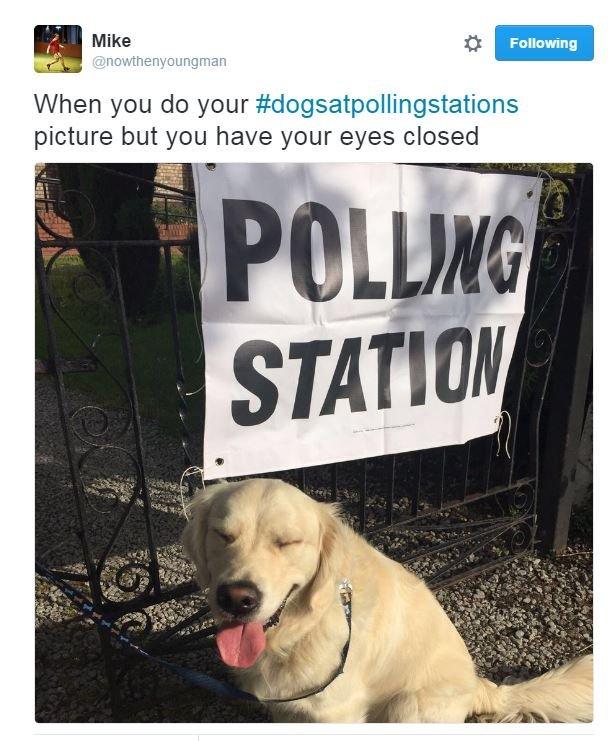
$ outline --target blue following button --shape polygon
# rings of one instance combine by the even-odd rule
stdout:
[[[497,25],[495,31],[495,58],[499,61],[591,61],[594,57],[594,28],[590,25]]]

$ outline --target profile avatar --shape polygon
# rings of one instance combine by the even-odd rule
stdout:
[[[47,25],[38,25],[34,27],[33,52],[34,70],[39,73],[79,73],[82,69],[82,27],[77,25]]]

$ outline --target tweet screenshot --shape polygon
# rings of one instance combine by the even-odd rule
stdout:
[[[7,218],[5,416],[8,446],[5,525],[6,671],[12,682],[11,732],[18,736],[179,737],[365,735],[604,735],[608,728],[608,601],[603,578],[609,510],[604,492],[603,463],[593,462],[593,424],[598,451],[607,450],[605,368],[594,374],[593,327],[605,334],[603,278],[608,258],[608,20],[603,2],[428,3],[241,0],[164,5],[108,1],[104,3],[28,3],[10,21],[5,120],[12,165],[4,172]],[[34,349],[34,384],[19,360]],[[603,362],[608,339],[601,335],[594,360]]]

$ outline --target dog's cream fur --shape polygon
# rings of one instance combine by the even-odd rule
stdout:
[[[592,717],[592,656],[585,656],[528,682],[499,686],[477,676],[466,645],[432,593],[420,579],[367,544],[365,540],[340,521],[333,506],[317,503],[295,488],[275,479],[254,479],[211,486],[196,497],[182,543],[197,568],[197,578],[203,588],[210,587],[209,602],[216,621],[224,619],[215,601],[216,586],[224,581],[249,579],[258,586],[264,597],[254,620],[264,622],[272,615],[295,584],[278,625],[268,630],[266,649],[251,668],[235,671],[238,685],[260,698],[292,697],[322,685],[337,669],[348,630],[338,596],[338,582],[347,577],[353,585],[353,625],[351,645],[344,672],[322,693],[300,701],[269,705],[275,720],[326,722],[463,722],[468,716],[479,715],[495,721],[539,720],[555,722],[591,721]]]

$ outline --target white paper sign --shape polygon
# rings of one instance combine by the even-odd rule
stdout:
[[[495,431],[506,379],[522,315],[540,193],[540,179],[515,175],[491,174],[418,166],[350,164],[220,164],[212,168],[194,164],[200,236],[206,404],[203,465],[207,478],[259,473],[461,443]]]

